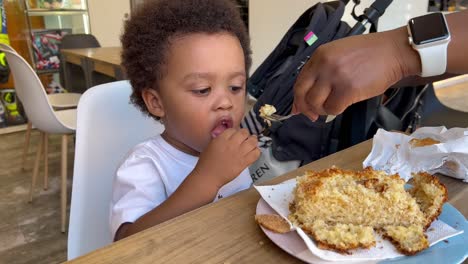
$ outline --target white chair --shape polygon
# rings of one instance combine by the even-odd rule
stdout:
[[[31,123],[40,131],[42,139],[38,150],[36,156],[32,178],[29,201],[32,201],[33,193],[38,172],[40,159],[43,148],[47,140],[47,134],[62,134],[61,173],[61,231],[65,233],[67,194],[67,155],[68,135],[74,133],[76,125],[76,109],[58,111],[54,111],[49,101],[42,84],[36,73],[31,67],[27,61],[15,52],[0,47],[0,51],[4,52],[14,79],[16,94],[23,104],[24,109]],[[44,156],[47,164],[47,155]]]
[[[72,259],[104,246],[112,242],[109,224],[110,205],[113,181],[117,167],[124,159],[130,149],[144,140],[161,133],[164,126],[152,118],[142,114],[137,108],[130,103],[129,99],[131,92],[131,87],[128,81],[118,81],[110,83],[99,85],[87,90],[82,96],[78,106],[75,155],[68,241],[68,260]]]
[[[55,110],[58,110],[72,108],[76,108],[78,104],[81,94],[77,93],[58,93],[54,94],[47,94],[50,103]],[[25,169],[25,165],[26,157],[28,152],[30,141],[30,136],[32,128],[31,122],[28,122],[26,131],[25,136],[25,143],[23,148],[22,163],[22,168]],[[48,167],[45,163],[44,188],[46,190],[48,186],[48,180],[47,182],[48,174]],[[6,50],[17,53],[11,46],[1,43],[0,44],[0,48]],[[45,148],[47,151],[47,134],[46,136]]]

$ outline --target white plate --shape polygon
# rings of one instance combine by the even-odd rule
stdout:
[[[369,261],[351,262],[356,264],[385,263],[413,264],[422,263],[426,264],[447,263],[461,263],[468,257],[468,223],[464,217],[454,207],[449,204],[445,204],[442,213],[439,218],[441,220],[455,228],[464,230],[463,234],[450,238],[444,241],[436,244],[414,256],[408,257],[403,257],[380,261]],[[291,255],[299,259],[308,263],[326,264],[335,263],[348,263],[350,262],[332,262],[323,260],[312,254],[308,249],[303,241],[296,232],[290,232],[285,234],[281,234],[273,232],[260,226],[263,231],[269,239],[279,247]],[[261,198],[257,205],[256,214],[278,214]]]

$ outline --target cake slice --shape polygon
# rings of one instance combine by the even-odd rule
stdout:
[[[439,182],[437,178],[426,173],[413,174],[414,180],[413,186],[409,191],[405,191],[405,182],[397,175],[387,175],[383,172],[367,168],[361,171],[354,171],[332,168],[319,172],[308,171],[302,176],[297,177],[297,184],[294,190],[294,200],[290,207],[290,213],[289,218],[295,225],[300,227],[316,241],[319,247],[334,250],[342,253],[352,249],[361,248],[368,248],[375,245],[374,231],[379,231],[394,244],[399,251],[407,255],[412,255],[428,247],[429,243],[424,231],[440,213],[444,202],[448,199],[445,186]]]
[[[383,229],[383,236],[391,241],[400,252],[406,255],[413,255],[429,247],[429,243],[426,236],[424,232],[423,226],[417,225],[412,225],[407,227],[403,226],[388,226]]]
[[[409,191],[412,197],[416,200],[425,216],[425,224],[424,229],[427,229],[430,225],[441,213],[443,204],[448,200],[448,196],[446,187],[441,183],[439,182],[438,178],[430,174],[421,172],[422,173],[413,174],[413,187]]]
[[[297,177],[297,185],[294,191],[294,203],[295,210],[290,215],[290,220],[299,224],[309,224],[319,219],[331,224],[337,223],[367,226],[375,228],[382,228],[389,225],[396,225],[409,226],[414,224],[421,225],[425,223],[426,219],[415,199],[404,189],[405,182],[397,175],[388,176],[383,171],[376,171],[369,168],[359,171],[354,171],[332,168],[319,172],[308,171],[304,176]]]
[[[316,220],[310,225],[303,226],[310,232],[308,232],[313,238],[316,241],[319,248],[332,250],[343,253],[349,253],[348,251],[352,249],[363,248],[369,248],[376,245],[374,230],[372,227],[359,225],[335,223],[336,224],[329,224],[322,220]]]

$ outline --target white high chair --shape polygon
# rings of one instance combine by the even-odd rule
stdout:
[[[113,239],[110,231],[109,216],[113,181],[117,167],[124,159],[128,151],[137,144],[163,131],[163,125],[142,113],[134,106],[130,104],[131,87],[128,81],[119,81],[100,85],[87,90],[82,96],[78,106],[78,112],[75,155],[68,241],[68,260],[75,258],[111,243]]]

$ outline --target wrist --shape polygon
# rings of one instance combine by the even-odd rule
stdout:
[[[389,35],[386,39],[390,40],[392,44],[393,48],[393,56],[395,56],[398,65],[394,66],[400,75],[400,79],[410,76],[418,75],[422,72],[421,65],[421,60],[417,51],[413,49],[409,42],[407,27],[402,27],[396,29],[385,32],[383,32]]]
[[[225,184],[223,183],[222,182],[222,177],[218,177],[220,173],[215,173],[211,170],[202,167],[197,165],[194,169],[190,175],[191,179],[205,186],[205,189],[211,193],[212,192],[217,193],[220,188]]]

